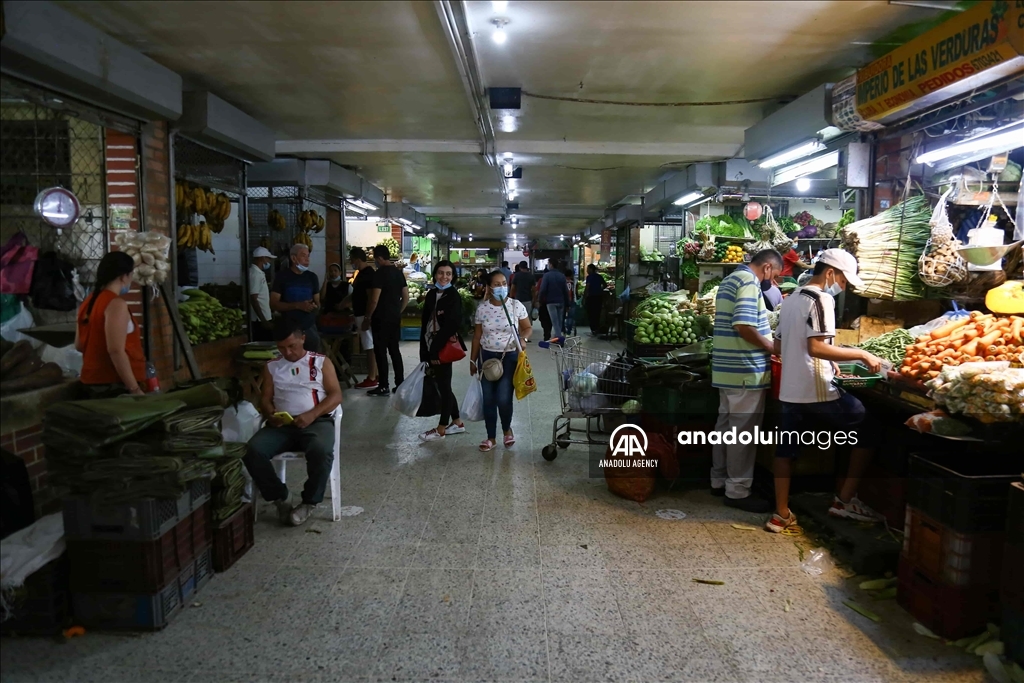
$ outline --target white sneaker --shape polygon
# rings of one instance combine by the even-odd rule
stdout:
[[[864,503],[854,495],[848,503],[843,503],[839,497],[835,496],[834,501],[828,512],[830,515],[842,518],[852,519],[858,521],[873,522],[883,520],[883,516],[878,513]]]
[[[466,432],[466,427],[458,425],[454,423],[446,428],[446,435],[458,434]]]
[[[310,504],[302,503],[294,508],[291,512],[289,520],[292,526],[300,526],[308,520],[316,506]]]
[[[436,429],[432,429],[428,431],[420,434],[419,437],[422,441],[426,442],[430,442],[438,440],[443,439],[445,435],[438,433]]]

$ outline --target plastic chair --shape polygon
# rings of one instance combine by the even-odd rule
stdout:
[[[334,424],[335,428],[334,455],[331,472],[329,478],[334,522],[341,521],[341,490],[340,467],[340,446],[343,409],[340,405],[336,410]],[[271,460],[276,466],[278,475],[282,483],[286,483],[286,473],[287,461],[305,457],[302,452],[285,452],[274,456]],[[255,490],[254,496],[259,494]]]

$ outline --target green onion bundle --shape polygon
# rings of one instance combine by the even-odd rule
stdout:
[[[897,300],[921,299],[925,288],[917,276],[919,259],[931,234],[930,224],[931,210],[925,196],[913,196],[877,215],[849,225],[843,230],[843,247],[858,259],[858,274],[866,285],[856,292],[863,297]]]

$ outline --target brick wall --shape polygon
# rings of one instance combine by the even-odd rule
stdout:
[[[325,247],[327,256],[326,263],[340,263],[346,269],[347,254],[342,254],[341,231],[341,211],[329,208],[326,210],[325,223]]]
[[[59,501],[53,494],[53,490],[49,487],[45,453],[45,448],[41,442],[42,425],[35,425],[0,436],[0,448],[20,457],[25,463],[33,495],[37,517],[56,511],[59,507]]]

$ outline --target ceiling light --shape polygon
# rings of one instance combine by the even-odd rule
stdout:
[[[514,167],[511,161],[506,161],[503,165],[503,173],[506,178],[511,178],[514,171]]]
[[[492,8],[494,12],[500,13],[506,11],[508,6],[508,0],[492,0]]]
[[[501,128],[503,132],[509,133],[514,132],[517,128],[517,122],[515,117],[511,115],[504,115],[501,119]]]
[[[514,200],[517,196],[517,192],[515,190],[511,190],[508,194],[508,200],[510,201]]]
[[[687,205],[699,199],[703,196],[703,192],[698,191],[694,191],[684,195],[679,199],[674,201],[673,204],[679,206]]]
[[[970,154],[975,154],[979,159],[991,153],[1011,150],[1024,146],[1024,120],[1000,129],[970,138],[917,156],[914,163],[925,163],[931,165],[938,161],[952,157]]]
[[[780,185],[825,169],[838,165],[839,159],[839,152],[836,151],[792,164],[776,171],[773,176],[773,185]]]
[[[361,216],[367,216],[368,210],[362,207],[357,205],[350,201],[346,201],[344,205],[347,210]]]
[[[796,180],[796,188],[798,192],[807,192],[810,188],[811,182],[807,177],[802,177]]]
[[[468,237],[468,241],[471,242],[473,241],[473,237],[471,235]]]
[[[758,165],[759,168],[772,168],[820,151],[824,150],[825,146],[817,140],[812,140],[774,155],[762,161]]]
[[[594,243],[602,241],[601,240],[601,235],[598,234],[591,237],[590,242]]]
[[[361,198],[355,198],[347,200],[348,203],[370,211],[375,211],[378,207],[372,203],[368,202]]]
[[[508,179],[508,185],[510,189],[516,189],[517,187],[517,179],[513,178],[509,178],[511,179]]]
[[[432,232],[431,232],[426,235],[426,237],[429,239],[434,239],[436,238],[436,234]]]
[[[505,159],[513,159],[513,153],[508,151],[503,153],[502,157]]]
[[[496,22],[496,27],[492,35],[492,39],[496,44],[501,45],[505,44],[507,40],[507,35],[502,22]]]

